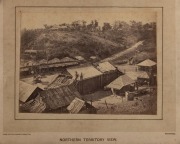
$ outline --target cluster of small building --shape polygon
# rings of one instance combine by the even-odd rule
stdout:
[[[74,58],[67,57],[61,58],[63,59],[55,58],[49,60],[45,59],[37,60],[24,60],[22,59],[20,63],[20,76],[22,76],[22,77],[34,74],[34,72],[43,73],[52,72],[60,70],[63,70],[69,67],[80,65],[87,62],[86,61],[82,56],[74,56]],[[38,51],[36,50],[27,50],[25,51],[26,55],[31,56],[31,59],[33,55],[35,58],[38,53]],[[97,57],[93,56],[92,55],[89,59],[89,61],[93,62],[97,61]],[[34,57],[33,59],[35,59]]]
[[[56,58],[49,60],[43,59],[37,62],[38,61],[29,61],[21,63],[20,70],[20,75],[22,76],[26,75],[30,75],[32,71],[33,70],[38,69],[40,72],[41,73],[49,71],[53,71],[57,70],[61,68],[78,65],[79,61],[76,60],[68,57],[65,57],[61,59]]]
[[[109,62],[102,62],[93,64],[73,66],[74,67],[66,67],[64,73],[58,74],[56,78],[44,88],[40,88],[36,86],[28,84],[20,80],[20,93],[19,97],[20,111],[22,112],[43,113],[41,112],[73,113],[95,113],[97,112],[96,108],[92,106],[92,102],[86,101],[83,97],[83,95],[93,93],[101,89],[110,89],[114,95],[123,95],[127,92],[132,92],[139,89],[139,85],[144,82],[148,82],[148,85],[152,85],[156,83],[155,73],[156,69],[156,63],[148,59],[138,64],[137,63],[138,69],[136,72],[130,72],[124,73],[118,70],[118,68],[114,66]],[[58,61],[58,63],[56,58],[55,60],[56,64],[61,64],[62,60]],[[66,57],[65,62],[68,62]]]

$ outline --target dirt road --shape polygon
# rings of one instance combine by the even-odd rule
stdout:
[[[138,42],[129,48],[116,54],[112,55],[112,56],[102,60],[101,62],[110,61],[112,61],[124,55],[129,53],[130,52],[135,51],[137,47],[143,43],[143,41],[140,41]]]

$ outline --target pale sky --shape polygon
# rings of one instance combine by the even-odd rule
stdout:
[[[87,21],[87,24],[89,24],[91,20],[98,20],[100,26],[102,26],[104,22],[108,22],[111,24],[115,21],[119,20],[122,21],[128,22],[132,20],[139,21],[143,23],[156,22],[156,12],[107,12],[95,12],[70,12],[66,11],[68,12],[46,12],[42,13],[38,12],[22,12],[21,19],[21,29],[25,28],[28,29],[42,28],[44,27],[43,25],[45,24],[50,25],[66,23],[70,24],[74,21],[79,20],[83,20]]]

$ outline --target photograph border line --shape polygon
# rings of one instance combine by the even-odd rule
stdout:
[[[14,76],[15,74],[14,81],[14,93],[15,91],[14,98],[14,120],[163,120],[163,38],[164,40],[163,36],[163,32],[164,28],[163,23],[163,19],[164,7],[129,7],[123,6],[125,7],[119,6],[15,6],[15,69]],[[130,119],[124,119],[126,118],[118,119],[22,119],[16,118],[16,88],[16,60],[17,62],[16,55],[16,39],[17,41],[16,36],[16,8],[20,8],[23,7],[29,7],[33,8],[32,7],[36,8],[37,7],[54,8],[160,8],[162,11],[162,103],[161,118],[159,119],[134,119],[136,118]],[[50,114],[52,115],[54,114],[52,113]],[[51,113],[47,113],[49,114]]]

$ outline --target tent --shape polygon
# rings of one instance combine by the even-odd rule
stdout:
[[[57,58],[54,58],[50,60],[49,59],[48,64],[50,64],[59,63],[61,61]]]
[[[63,57],[65,58],[60,59],[60,62],[64,63],[69,62],[77,62],[77,60],[67,57]]]
[[[84,61],[85,59],[81,56],[75,56],[74,58],[80,61]]]
[[[44,59],[40,60],[39,62],[40,66],[42,64],[47,64],[48,61]]]

